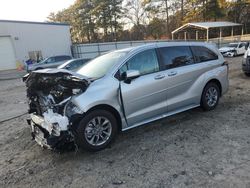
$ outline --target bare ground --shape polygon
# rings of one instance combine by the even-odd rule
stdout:
[[[97,153],[90,153],[82,151],[58,153],[43,149],[31,140],[29,128],[25,120],[26,115],[0,123],[0,187],[151,187],[223,187],[227,188],[231,187],[250,188],[250,80],[241,71],[241,57],[227,59],[230,64],[230,90],[220,101],[219,105],[214,111],[204,112],[199,108],[188,111],[120,134],[113,145],[109,148]],[[24,87],[18,79],[14,81],[0,81],[0,91],[1,117],[17,115],[17,111],[23,112],[25,98]],[[8,106],[5,111],[3,105]]]

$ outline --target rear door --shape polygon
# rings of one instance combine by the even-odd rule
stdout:
[[[189,46],[174,46],[172,47],[163,47],[158,49],[161,60],[164,66],[165,72],[166,77],[167,75],[167,95],[166,93],[168,113],[169,112],[180,109],[188,105],[192,104],[192,96],[186,96],[186,94],[193,83],[195,79],[197,72],[195,72],[196,67],[195,66],[195,62],[191,50]]]
[[[176,46],[172,47],[167,47],[159,48],[159,53],[161,61],[163,64],[165,71],[164,71],[167,78],[166,82],[168,83],[166,96],[167,98],[167,107],[169,113],[193,106],[198,105],[200,101],[199,102],[200,93],[194,92],[194,84],[196,81],[202,74],[210,69],[211,65],[208,64],[212,58],[218,59],[218,57],[213,53],[216,57],[208,57],[208,49],[203,47],[192,47],[193,51],[189,46]],[[196,55],[194,57],[192,52]]]
[[[125,81],[120,81],[121,97],[122,97],[124,109],[127,121],[130,126],[147,120],[158,116],[162,114],[167,112],[166,105],[166,87],[165,76],[159,70],[159,65],[157,55],[155,49],[150,49],[139,53],[135,55],[122,66],[120,70],[120,74],[128,70],[138,70],[141,75],[137,78],[132,80],[130,84],[123,82]]]

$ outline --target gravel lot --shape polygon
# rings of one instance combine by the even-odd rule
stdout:
[[[230,64],[230,90],[220,101],[219,105],[214,111],[204,112],[199,108],[188,111],[120,134],[113,145],[109,148],[97,153],[90,153],[82,151],[58,153],[43,149],[31,140],[29,128],[25,120],[25,115],[0,123],[0,187],[151,187],[223,187],[227,188],[231,187],[250,188],[250,182],[250,80],[241,71],[241,57],[227,59]],[[0,81],[0,121],[25,113],[26,108],[24,86],[19,79],[6,81]]]

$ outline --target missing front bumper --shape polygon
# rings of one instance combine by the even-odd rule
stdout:
[[[32,114],[31,113],[31,118],[27,120],[28,124],[30,125],[31,131],[31,135],[34,140],[41,146],[44,148],[49,149],[61,149],[68,148],[70,143],[74,143],[73,142],[73,138],[72,134],[68,131],[60,131],[58,134],[58,131],[50,130],[46,130],[49,128],[47,127],[52,127],[53,129],[53,125],[49,126],[49,124],[46,122],[45,121],[43,117]],[[70,148],[72,148],[72,144],[71,144]]]

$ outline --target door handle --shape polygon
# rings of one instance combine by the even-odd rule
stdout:
[[[172,71],[168,73],[168,76],[174,76],[178,73],[176,71]]]
[[[157,75],[156,77],[155,75],[155,80],[163,79],[165,76],[166,75]]]

